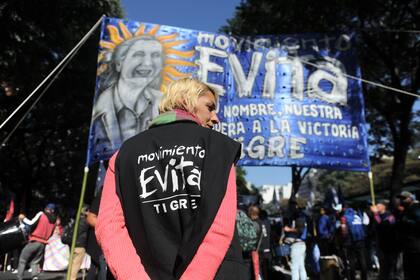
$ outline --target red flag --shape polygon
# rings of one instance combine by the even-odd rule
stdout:
[[[12,196],[9,206],[9,208],[6,214],[4,221],[5,222],[9,221],[13,217],[14,211],[14,199]]]
[[[258,251],[252,251],[251,254],[252,261],[254,270],[254,274],[255,280],[259,280],[260,278],[259,276],[260,272],[259,257]]]

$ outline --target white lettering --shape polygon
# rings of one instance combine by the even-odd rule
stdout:
[[[199,58],[195,63],[200,66],[197,72],[197,75],[200,80],[208,84],[217,91],[218,95],[223,95],[225,91],[223,86],[215,84],[208,82],[208,72],[223,73],[224,69],[223,67],[215,63],[210,61],[210,56],[215,56],[225,58],[228,56],[226,52],[219,50],[207,47],[197,46],[196,49],[200,54]]]
[[[229,54],[228,58],[230,64],[232,68],[233,75],[235,80],[239,97],[247,97],[251,96],[252,91],[256,76],[257,76],[259,67],[262,59],[262,53],[258,52],[253,52],[250,68],[247,78],[245,75],[243,68],[235,54]]]
[[[305,138],[299,138],[291,137],[290,142],[290,149],[289,154],[291,159],[296,159],[303,158],[304,156],[301,145],[304,144],[308,143],[307,142]]]

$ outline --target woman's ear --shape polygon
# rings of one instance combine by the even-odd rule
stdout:
[[[185,98],[183,98],[181,103],[182,109],[188,112],[190,111],[189,108],[188,103]],[[192,113],[191,111],[190,113]]]

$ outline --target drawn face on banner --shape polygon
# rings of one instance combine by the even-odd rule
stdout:
[[[97,155],[105,153],[109,156],[113,154],[125,140],[146,129],[152,119],[158,115],[158,106],[168,84],[179,78],[190,77],[196,66],[192,59],[195,54],[195,49],[185,49],[184,44],[189,42],[185,40],[179,40],[180,35],[172,30],[161,30],[159,25],[140,24],[137,29],[131,28],[122,21],[110,22],[105,26],[107,31],[100,43],[101,49],[99,56],[98,77],[98,89],[93,110],[93,141],[94,145],[93,154]],[[182,66],[182,72],[177,68]]]
[[[146,129],[150,121],[158,115],[158,105],[163,94],[159,91],[161,83],[161,73],[164,63],[163,45],[151,36],[140,36],[124,41],[116,46],[112,54],[112,59],[108,73],[109,81],[108,86],[100,94],[94,108],[94,113],[100,117],[105,135],[115,148],[125,140]]]
[[[137,40],[132,44],[124,58],[122,60],[120,64],[117,64],[117,71],[120,72],[120,78],[140,85],[149,83],[158,77],[163,67],[163,61],[164,61],[162,45],[158,41],[145,37]]]

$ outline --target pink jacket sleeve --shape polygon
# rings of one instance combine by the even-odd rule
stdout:
[[[211,226],[203,241],[199,247],[196,254],[180,279],[185,280],[205,280],[214,279],[218,269],[220,266],[232,241],[234,232],[237,206],[236,202],[237,198],[236,193],[236,181],[235,168],[233,165],[230,171],[226,193],[222,201],[221,205]]]
[[[129,280],[150,279],[145,270],[130,238],[126,226],[121,204],[116,192],[115,175],[114,169],[116,154],[110,160],[104,183],[96,227],[95,228],[96,237],[102,249],[109,268],[117,280]]]

